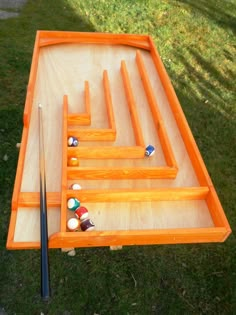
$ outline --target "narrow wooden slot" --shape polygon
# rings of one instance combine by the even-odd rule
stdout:
[[[69,129],[68,132],[68,136],[72,135],[78,138],[80,142],[81,141],[115,141],[116,139],[116,130],[110,129]]]
[[[18,200],[21,187],[25,158],[26,154],[26,150],[29,132],[29,126],[30,122],[33,103],[33,98],[36,78],[38,66],[39,52],[39,38],[41,34],[37,33],[35,42],[34,47],[33,55],[29,79],[24,110],[23,117],[23,122],[24,126],[23,129],[21,145],[19,155],[16,175],[12,199],[12,210],[17,210],[18,204]]]
[[[67,132],[68,124],[67,126],[68,118],[68,99],[67,95],[64,95],[63,100],[63,109],[62,138],[62,156],[61,185],[61,217],[60,230],[62,231],[66,231],[67,210],[66,198],[67,180],[67,145],[68,147],[67,140]]]
[[[145,147],[144,139],[142,134],[141,125],[139,121],[138,115],[137,113],[135,99],[132,90],[128,72],[127,69],[126,64],[124,60],[122,60],[121,63],[121,72],[123,80],[124,87],[126,95],[127,101],[129,107],[131,119],[135,136],[136,142],[136,144],[140,146]]]
[[[107,110],[109,129],[75,129],[69,130],[69,133],[77,138],[81,141],[116,141],[116,128],[113,107],[112,100],[108,75],[106,69],[103,74],[103,81],[105,98],[105,102]],[[88,81],[85,81],[85,104],[87,113],[89,113],[89,117],[91,115],[90,102],[89,88]],[[68,123],[70,125],[76,125],[76,119],[72,122],[70,118],[77,117],[77,114],[68,114],[69,118]]]
[[[68,148],[68,157],[75,157],[83,159],[130,159],[143,158],[144,156],[145,150],[144,148],[140,146],[132,147],[124,147],[126,146],[121,147],[111,146],[85,147],[79,146],[81,147],[72,148]]]
[[[161,144],[167,165],[171,167],[177,167],[177,163],[174,156],[171,146],[161,114],[158,108],[158,105],[151,85],[146,68],[145,67],[143,59],[141,54],[139,50],[136,53],[136,61],[141,78],[148,101],[152,115],[155,125]]]
[[[67,193],[67,198],[74,197],[78,198],[82,202],[130,202],[161,201],[165,201],[188,200],[202,200],[206,198],[209,191],[208,187],[184,187],[182,188],[164,188],[142,189],[95,189],[74,191],[68,190]]]
[[[85,179],[91,179],[89,180],[98,179],[164,179],[162,178],[169,179],[175,179],[177,171],[175,168],[165,167],[156,167],[151,168],[145,167],[137,167],[139,168],[131,167],[116,168],[108,169],[110,168],[88,167],[68,167],[67,172],[68,180]]]
[[[80,114],[69,114],[68,112],[68,125],[83,125],[83,126],[92,124],[91,123],[91,112],[90,97],[89,82],[87,81],[85,81],[85,87],[84,85],[85,90],[84,97],[85,108],[85,112]]]
[[[109,128],[115,131],[116,133],[116,127],[114,114],[112,100],[110,88],[110,84],[108,76],[108,74],[107,70],[104,70],[103,75],[103,80],[105,99],[105,103],[106,105],[108,118]]]
[[[70,113],[68,116],[68,124],[71,126],[75,125],[76,126],[87,126],[91,124],[91,121],[90,117],[86,114],[85,113],[77,114]]]
[[[190,158],[195,171],[197,177],[201,186],[212,186],[213,184],[208,173],[205,165],[200,153],[193,136],[180,104],[177,97],[168,75],[163,64],[153,41],[150,36],[149,40],[151,48],[151,54],[154,64],[163,86],[166,95],[177,124],[179,130],[185,145],[187,151]]]

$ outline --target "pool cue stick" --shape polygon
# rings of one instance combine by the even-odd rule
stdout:
[[[49,268],[48,245],[48,236],[47,215],[47,211],[46,188],[45,164],[44,148],[43,131],[42,107],[40,103],[38,106],[39,120],[39,160],[40,182],[40,229],[41,251],[41,296],[44,301],[48,300],[50,296],[50,285]]]

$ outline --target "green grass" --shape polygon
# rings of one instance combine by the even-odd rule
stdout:
[[[96,0],[56,0],[30,0],[23,8],[19,17],[0,21],[0,193],[0,315],[3,308],[8,314],[96,314],[217,314],[236,314],[236,244],[234,232],[223,244],[203,244],[164,246],[127,247],[119,252],[110,252],[107,248],[78,249],[76,257],[69,257],[57,250],[50,250],[52,298],[49,304],[43,304],[40,299],[40,260],[38,251],[6,251],[5,247],[10,213],[10,203],[16,169],[18,152],[14,145],[20,141],[22,128],[22,115],[36,29],[40,29],[149,34],[153,37],[169,74],[215,186],[232,228],[236,226],[236,166],[235,159],[236,148],[235,63],[236,48],[234,36],[236,28],[235,19],[236,1],[204,0],[169,1],[143,0],[100,1]]]

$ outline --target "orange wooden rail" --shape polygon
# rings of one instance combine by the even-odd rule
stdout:
[[[61,184],[61,219],[60,230],[62,231],[66,231],[67,210],[66,192],[67,186],[67,145],[68,147],[67,141],[67,137],[68,129],[67,131],[68,125],[68,99],[66,94],[63,99],[63,111],[62,138],[62,155]]]
[[[123,60],[122,59],[121,66],[121,72],[123,80],[127,101],[129,107],[131,120],[132,121],[133,129],[135,134],[136,144],[140,146],[145,147],[144,139],[143,136],[140,123],[137,112],[136,108],[136,104],[132,89],[128,72],[125,61]]]
[[[164,124],[160,111],[159,111],[155,96],[147,73],[141,53],[137,50],[136,56],[136,60],[142,81],[147,98],[155,125],[161,144],[167,165],[171,167],[173,167],[172,166],[177,168],[177,163],[174,156]]]

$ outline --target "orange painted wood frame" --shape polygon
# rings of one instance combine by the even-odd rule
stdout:
[[[127,245],[165,244],[212,242],[223,242],[231,232],[229,224],[205,165],[178,100],[173,87],[152,39],[150,36],[140,35],[92,33],[38,31],[36,37],[27,92],[23,119],[24,123],[16,177],[12,199],[12,208],[8,233],[7,244],[7,249],[22,249],[39,248],[39,242],[16,242],[14,238],[18,208],[23,207],[39,207],[39,193],[21,192],[21,186],[29,128],[35,83],[36,79],[40,47],[65,43],[86,43],[106,45],[126,45],[150,51],[151,56],[177,124],[179,130],[200,185],[199,187],[192,187],[149,189],[117,189],[101,190],[97,189],[77,191],[74,195],[84,201],[97,202],[114,202],[122,200],[138,201],[143,200],[205,200],[213,221],[214,226],[205,228],[178,228],[160,229],[94,231],[79,233],[66,231],[66,200],[73,195],[68,188],[68,180],[80,177],[85,179],[108,178],[122,179],[127,178],[153,178],[153,169],[146,175],[147,169],[139,169],[138,177],[133,168],[123,170],[114,168],[108,173],[98,168],[74,167],[67,167],[68,150],[67,145],[67,138],[70,131],[68,124],[74,124],[74,117],[68,113],[68,99],[65,95],[63,101],[62,164],[61,192],[47,192],[48,207],[61,207],[61,219],[60,230],[49,237],[49,248]],[[150,106],[154,107],[153,93],[139,52],[137,54],[137,63]],[[165,168],[160,168],[160,173],[170,178],[176,177],[177,169],[172,174],[173,168],[169,168],[169,175]],[[89,109],[89,85],[85,82],[85,89],[86,109]],[[166,136],[163,131],[159,135],[163,140]],[[158,123],[163,126],[160,116]],[[110,112],[111,122],[113,121],[112,112]],[[158,117],[159,113],[152,112]],[[105,95],[109,99],[109,92]],[[175,164],[174,159],[170,163]],[[84,124],[89,123],[88,119]],[[171,150],[167,147],[166,151]]]

